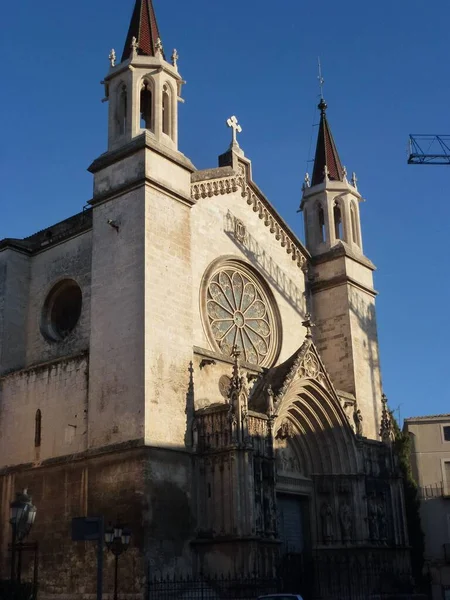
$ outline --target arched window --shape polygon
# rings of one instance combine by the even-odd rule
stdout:
[[[354,243],[358,245],[359,245],[359,240],[357,222],[356,210],[354,205],[352,202],[350,209],[351,220],[352,234],[352,238]]]
[[[117,131],[118,135],[122,135],[126,132],[127,112],[127,89],[125,85],[122,85],[119,90],[118,94],[117,111],[116,117],[117,121]]]
[[[36,412],[35,419],[35,447],[40,447],[41,445],[41,433],[42,415],[40,410],[39,408]]]
[[[326,237],[325,218],[324,211],[321,205],[319,205],[318,210],[318,216],[319,236],[320,242],[324,242],[326,241]]]
[[[151,87],[148,81],[144,80],[141,90],[140,99],[141,128],[152,130],[153,108],[153,96],[152,92]]]
[[[333,214],[334,218],[335,234],[336,239],[343,239],[343,231],[342,214],[340,206],[336,203],[334,205]]]
[[[170,94],[168,86],[164,84],[162,95],[162,129],[163,133],[169,136],[171,135],[171,117]]]

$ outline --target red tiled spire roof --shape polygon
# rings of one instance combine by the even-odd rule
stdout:
[[[160,36],[152,0],[136,0],[135,6],[131,20],[123,52],[122,57],[122,61],[127,60],[131,54],[131,50],[132,38],[135,37],[137,41],[139,55],[155,56],[155,46],[157,41]]]
[[[327,120],[326,113],[327,106],[323,98],[318,106],[321,111],[321,117],[317,142],[312,179],[311,184],[313,186],[324,182],[325,177],[324,173],[326,165],[328,169],[329,179],[333,181],[343,181],[344,175],[344,170],[338,154],[334,140]]]

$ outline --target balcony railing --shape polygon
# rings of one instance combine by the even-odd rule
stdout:
[[[435,498],[450,498],[450,482],[439,482],[437,483],[421,487],[419,489],[420,496],[423,500]]]

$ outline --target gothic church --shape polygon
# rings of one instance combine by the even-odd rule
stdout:
[[[24,239],[5,239],[0,242],[0,570],[8,574],[9,505],[17,491],[28,488],[39,511],[30,537],[39,541],[40,600],[95,594],[95,550],[91,543],[71,542],[70,525],[72,517],[101,514],[113,521],[118,514],[132,529],[132,546],[121,560],[121,579],[130,597],[141,598],[147,572],[274,572],[287,556],[302,563],[345,550],[355,557],[370,556],[373,562],[390,552],[391,563],[409,561],[401,477],[392,452],[390,420],[381,386],[372,263],[364,254],[357,179],[346,174],[331,132],[324,100],[319,104],[320,120],[313,174],[304,180],[301,207],[307,236],[303,245],[252,179],[252,164],[238,144],[236,118],[229,119],[234,139],[215,167],[199,171],[178,148],[178,109],[183,83],[176,51],[170,56],[164,50],[151,0],[136,0],[122,56],[110,55],[110,69],[103,81],[109,109],[107,150],[90,165],[94,191],[87,210]]]

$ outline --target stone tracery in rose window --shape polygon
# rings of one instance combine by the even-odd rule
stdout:
[[[231,355],[234,344],[241,352],[241,359],[247,362],[260,365],[267,365],[273,356],[276,342],[276,336],[274,318],[268,298],[260,285],[249,274],[235,268],[224,268],[213,275],[209,282],[207,292],[207,305],[206,310],[211,334],[220,351],[227,355]]]

